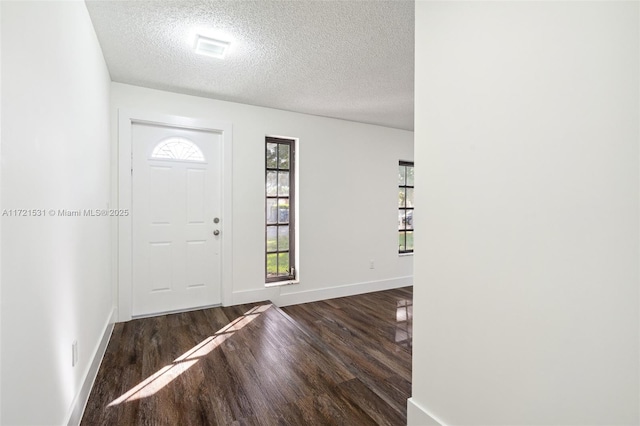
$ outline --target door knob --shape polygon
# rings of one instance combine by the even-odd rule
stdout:
[[[220,233],[220,231],[216,229],[216,230],[213,231],[213,235],[216,236],[218,236]]]
[[[213,222],[217,224],[218,223],[220,222],[220,219],[217,217],[213,219]]]

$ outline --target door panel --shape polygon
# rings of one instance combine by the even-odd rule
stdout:
[[[220,276],[220,247],[222,235],[214,236],[213,232],[221,227],[212,220],[216,217],[221,218],[221,134],[211,131],[204,131],[151,124],[133,123],[132,130],[133,173],[132,179],[133,274],[132,312],[134,316],[148,315],[221,303]]]
[[[162,242],[150,242],[148,248],[148,260],[143,267],[149,271],[150,277],[150,288],[151,292],[166,291],[171,291],[172,285],[172,262],[171,255],[173,248],[172,243]]]
[[[189,224],[204,223],[205,221],[204,200],[205,202],[205,171],[197,169],[187,169],[187,220]]]

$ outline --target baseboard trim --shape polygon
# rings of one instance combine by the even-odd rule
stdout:
[[[423,407],[414,400],[414,398],[409,398],[407,401],[407,426],[446,426],[444,422],[441,421],[434,416],[430,413]]]
[[[397,278],[338,286],[319,289],[286,293],[282,293],[290,288],[282,286],[280,294],[276,295],[271,299],[276,306],[281,307],[292,305],[355,295],[404,287],[413,285],[413,276],[406,276]]]
[[[104,328],[103,335],[94,352],[92,360],[85,373],[81,388],[75,397],[66,423],[69,426],[76,426],[80,424],[89,396],[95,380],[113,330],[115,322],[117,318],[117,310],[113,309]]]
[[[266,288],[233,292],[230,305],[235,305],[249,303],[253,303],[267,301],[272,300],[277,297],[280,291],[280,287],[266,287]]]

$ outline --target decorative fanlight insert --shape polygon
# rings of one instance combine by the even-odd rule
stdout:
[[[170,138],[159,143],[153,150],[151,155],[151,159],[177,160],[199,162],[206,162],[203,153],[197,145],[191,141],[185,138]]]

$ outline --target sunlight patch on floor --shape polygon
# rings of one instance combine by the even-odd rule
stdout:
[[[217,331],[214,335],[209,337],[174,360],[173,363],[164,367],[110,403],[108,407],[118,405],[122,403],[149,397],[153,395],[166,386],[211,352],[223,342],[230,337],[236,332],[240,330],[272,306],[271,304],[267,304],[254,307],[243,315],[221,329]]]

